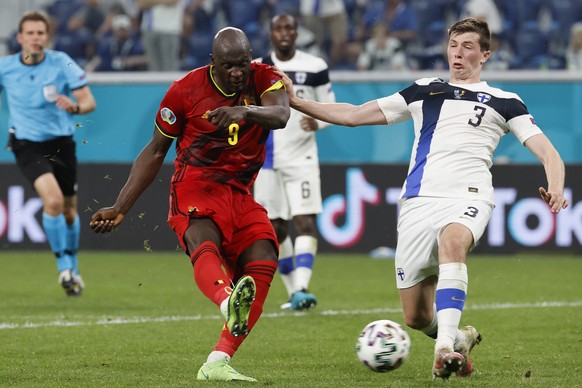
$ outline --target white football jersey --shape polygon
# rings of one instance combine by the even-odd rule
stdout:
[[[511,131],[522,144],[529,138],[542,132],[518,95],[491,87],[485,82],[470,84],[452,84],[437,78],[425,78],[418,80],[411,86],[397,93],[377,100],[389,124],[403,121],[409,118],[413,118],[415,137],[408,172],[401,194],[401,198],[418,197],[436,197],[478,199],[494,204],[492,180],[490,170],[493,160],[493,155],[502,137]]]
[[[291,108],[291,113],[286,128],[272,131],[267,142],[267,153],[263,168],[280,168],[304,165],[319,165],[315,132],[308,132],[303,130],[300,125],[300,120],[303,114]],[[287,61],[279,61],[274,52],[268,57],[255,59],[257,61],[276,66],[290,77],[293,83],[296,95],[307,100],[313,100],[321,102],[335,102],[335,95],[330,84],[328,65],[323,59],[305,52],[297,50],[293,58]],[[318,128],[326,127],[330,124],[318,120]]]

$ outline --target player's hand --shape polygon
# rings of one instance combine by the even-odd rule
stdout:
[[[542,199],[549,204],[552,212],[557,213],[562,209],[568,208],[569,203],[568,199],[566,199],[562,193],[551,192],[547,191],[544,187],[540,187],[539,192]]]
[[[214,110],[210,111],[206,113],[208,121],[220,128],[228,128],[231,124],[236,123],[243,121],[246,117],[247,109],[243,106],[236,106],[232,107],[220,107]]]
[[[92,217],[90,224],[91,229],[93,229],[95,233],[106,233],[110,232],[122,222],[124,218],[124,214],[121,213],[112,207],[105,207],[107,208],[102,208],[95,213]]]
[[[313,118],[309,116],[302,116],[300,123],[301,127],[304,131],[309,132],[316,131],[318,128],[318,122]]]
[[[274,71],[278,76],[282,77],[282,81],[284,82],[286,90],[286,92],[289,98],[290,102],[291,102],[297,97],[295,93],[292,81],[285,73],[276,67],[274,67]]]
[[[76,107],[77,105],[72,99],[65,95],[57,95],[55,103],[56,103],[57,107],[68,112],[69,113],[75,113]]]

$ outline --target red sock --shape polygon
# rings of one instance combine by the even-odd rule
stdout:
[[[249,275],[254,279],[256,286],[256,292],[255,299],[252,305],[249,317],[249,331],[252,329],[262,313],[264,304],[274,275],[277,269],[277,261],[254,261],[247,264],[243,269],[243,275]],[[224,326],[219,339],[214,350],[226,352],[232,357],[240,345],[247,336],[236,337],[232,336]]]
[[[219,251],[216,245],[210,242],[204,242],[191,254],[191,261],[193,265],[194,277],[196,283],[201,292],[219,307],[222,301],[229,296],[232,291],[231,283],[232,275],[228,273],[223,265]]]

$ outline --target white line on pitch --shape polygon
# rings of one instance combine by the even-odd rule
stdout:
[[[224,319],[218,315],[196,315],[194,316],[171,316],[149,317],[135,317],[127,318],[121,317],[101,318],[94,321],[71,321],[57,320],[49,322],[39,323],[30,322],[20,323],[4,323],[0,322],[0,330],[13,329],[27,329],[32,328],[55,327],[94,326],[147,323],[213,320]],[[376,309],[342,310],[330,310],[303,312],[291,312],[263,313],[261,318],[277,318],[295,316],[301,316],[309,314],[316,314],[325,316],[373,314],[396,313],[401,313],[401,308],[378,308]],[[574,301],[572,302],[550,302],[528,303],[512,303],[477,305],[467,305],[464,310],[488,310],[546,308],[575,307],[582,307],[582,301]]]

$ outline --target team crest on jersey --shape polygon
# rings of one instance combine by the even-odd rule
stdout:
[[[477,96],[477,100],[482,103],[486,103],[491,100],[492,96],[484,93],[478,93]]]
[[[295,75],[295,80],[297,84],[305,84],[307,78],[307,74],[304,72],[296,72]]]
[[[170,124],[171,125],[175,123],[176,121],[176,117],[175,115],[169,108],[165,107],[163,107],[160,113],[162,120]]]
[[[248,106],[251,105],[256,105],[256,102],[254,97],[249,95],[243,95],[242,98],[242,105]]]
[[[456,89],[458,90],[454,90],[454,98],[457,99],[462,99],[465,93],[465,91],[464,90],[460,90]]]

